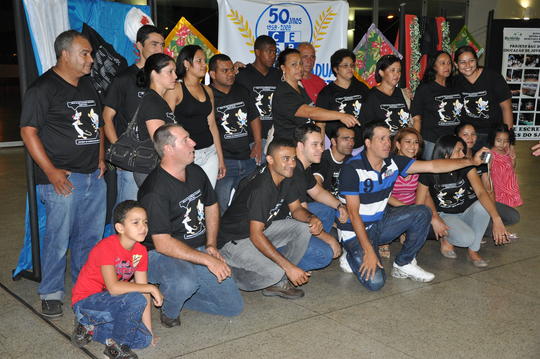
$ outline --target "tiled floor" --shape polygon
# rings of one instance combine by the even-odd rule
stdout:
[[[139,357],[147,358],[318,358],[540,358],[540,352],[540,211],[540,158],[532,158],[527,151],[531,143],[522,142],[517,145],[519,159],[518,169],[522,193],[526,203],[520,210],[523,220],[511,230],[520,233],[521,239],[510,245],[499,248],[488,242],[482,249],[483,256],[490,261],[490,267],[483,270],[475,268],[465,259],[465,249],[457,250],[459,258],[454,261],[440,257],[437,244],[429,240],[417,259],[423,266],[438,275],[433,283],[427,284],[391,278],[380,292],[369,292],[362,288],[353,276],[339,271],[337,263],[324,270],[314,273],[309,284],[305,286],[306,298],[294,301],[263,297],[258,293],[244,293],[246,306],[243,314],[235,318],[227,318],[187,311],[182,314],[181,328],[163,329],[154,315],[155,332],[161,339],[157,347],[138,351]],[[0,358],[82,358],[90,356],[101,357],[102,345],[94,343],[88,344],[86,353],[72,346],[67,338],[72,329],[73,316],[68,307],[63,318],[48,323],[0,287]],[[26,188],[23,149],[0,149],[0,283],[35,309],[39,310],[39,300],[36,294],[37,284],[27,280],[11,281],[11,270],[15,267],[23,237],[24,201]],[[400,247],[395,242],[391,247],[394,254]],[[392,262],[384,261],[385,267],[390,267]]]

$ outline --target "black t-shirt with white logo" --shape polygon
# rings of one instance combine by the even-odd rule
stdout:
[[[161,120],[167,123],[176,123],[174,112],[171,109],[167,103],[158,93],[151,89],[148,89],[142,100],[138,115],[137,116],[137,129],[139,140],[143,141],[149,138],[148,130],[146,125],[146,121],[153,120]]]
[[[296,162],[296,166],[294,170],[292,179],[298,191],[300,200],[301,202],[305,202],[312,201],[307,192],[309,190],[316,186],[317,182],[313,174],[311,166],[305,169],[301,161],[297,159]]]
[[[347,88],[343,88],[333,82],[321,90],[317,99],[316,106],[326,109],[336,111],[353,115],[358,120],[361,112],[361,108],[366,99],[369,89],[367,86],[353,77],[350,86]],[[341,123],[337,120],[326,122],[326,133],[331,135]],[[354,127],[355,135],[355,148],[361,146],[361,129],[358,125]]]
[[[150,250],[156,249],[150,235],[159,234],[169,234],[174,238],[183,242],[193,248],[199,247],[206,244],[206,230],[205,207],[216,203],[216,195],[208,178],[204,172],[198,165],[191,164],[186,167],[186,182],[181,181],[171,175],[160,166],[156,167],[149,175],[139,190],[138,198],[148,213],[148,237],[143,244]]]
[[[312,121],[308,118],[299,117],[295,116],[296,111],[303,105],[314,105],[303,87],[299,85],[299,92],[292,87],[287,82],[283,81],[277,87],[272,100],[272,108],[274,119],[274,138],[284,138],[293,139],[293,134],[296,127]]]
[[[417,89],[411,107],[411,113],[412,117],[419,115],[421,116],[421,134],[425,140],[432,142],[436,142],[439,137],[445,135],[454,134],[455,127],[460,124],[463,110],[463,101],[459,90],[454,87],[448,87],[442,86],[435,81],[421,84]]]
[[[425,186],[429,187],[429,191],[438,212],[450,213],[453,214],[462,213],[478,199],[467,177],[467,173],[472,169],[475,169],[474,165],[455,171],[438,175],[434,174],[421,174],[419,180]]]
[[[464,106],[462,114],[462,122],[472,123],[476,128],[478,132],[484,133],[488,133],[489,129],[496,126],[502,122],[502,112],[499,104],[511,98],[511,93],[509,87],[503,77],[498,73],[487,68],[483,68],[482,72],[474,84],[472,84],[462,75],[458,75],[456,84],[462,95]]]
[[[327,190],[335,196],[337,197],[339,193],[339,175],[344,162],[348,160],[352,156],[348,155],[340,162],[335,160],[330,149],[328,149],[323,152],[320,163],[311,165],[312,171],[314,175],[322,178],[323,182],[322,184],[323,188]]]
[[[286,207],[295,201],[299,198],[296,188],[293,184],[292,179],[284,179],[277,187],[267,167],[263,172],[259,174],[239,189],[232,202],[222,217],[219,234],[219,240],[220,244],[232,240],[238,240],[250,237],[250,221],[257,221],[265,224],[265,229],[269,227],[280,211],[282,207]]]
[[[273,123],[272,104],[273,95],[277,85],[281,82],[281,78],[282,74],[281,70],[274,68],[270,68],[266,76],[259,72],[252,64],[248,64],[245,68],[240,68],[240,69],[235,81],[246,88],[249,92],[255,106],[259,113],[262,124],[262,138],[266,138],[267,134]]]
[[[258,117],[259,115],[251,100],[248,90],[242,86],[235,84],[230,89],[229,93],[224,93],[213,87],[216,124],[219,130],[224,157],[230,159],[245,160],[250,158],[249,122]]]
[[[116,114],[113,121],[117,136],[119,136],[124,133],[136,110],[142,97],[145,93],[146,89],[138,87],[136,84],[136,78],[139,71],[139,68],[134,64],[119,75],[112,83],[108,89],[104,101],[104,105],[107,106],[116,111]]]
[[[374,86],[370,91],[360,113],[360,121],[362,125],[364,125],[373,121],[384,121],[390,129],[392,135],[394,135],[400,128],[411,127],[412,123],[411,117],[403,95],[401,89],[395,88],[392,95],[388,96]]]
[[[47,155],[55,167],[79,173],[92,173],[97,169],[99,157],[99,144],[100,140],[99,129],[103,124],[101,117],[101,104],[97,93],[88,77],[80,78],[77,87],[68,83],[51,68],[37,79],[26,92],[23,103],[20,123],[20,127],[30,126],[38,129],[38,135],[45,149]],[[48,179],[41,169],[36,165],[36,178],[37,184],[49,184]]]

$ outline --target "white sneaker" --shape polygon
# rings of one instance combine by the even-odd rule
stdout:
[[[416,259],[412,259],[411,263],[401,266],[397,265],[394,261],[393,265],[392,276],[396,278],[409,278],[416,281],[423,282],[428,282],[432,281],[435,277],[435,275],[422,269],[421,267],[417,265]]]
[[[340,257],[339,262],[340,268],[343,272],[348,273],[353,273],[353,272],[350,266],[346,257],[346,252],[344,249]]]

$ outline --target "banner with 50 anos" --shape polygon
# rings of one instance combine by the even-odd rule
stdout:
[[[217,0],[219,9],[219,25],[218,48],[221,53],[227,54],[235,61],[240,61],[247,64],[254,61],[253,45],[256,38],[261,35],[268,35],[276,40],[278,52],[290,47],[295,47],[302,42],[308,42],[312,43],[316,51],[317,60],[313,72],[325,80],[330,81],[333,77],[330,65],[330,57],[336,50],[347,47],[347,28],[349,7],[347,1],[296,1],[284,2],[261,0]]]

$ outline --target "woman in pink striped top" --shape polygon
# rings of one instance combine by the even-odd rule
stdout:
[[[422,137],[418,131],[412,127],[406,127],[399,130],[394,138],[393,145],[393,151],[399,155],[411,158],[416,158],[422,145]],[[416,194],[418,183],[419,174],[412,174],[404,178],[400,176],[396,180],[391,197],[389,199],[389,204],[395,206],[412,205],[416,203]],[[388,243],[387,245],[379,246],[379,253],[382,258],[390,258],[390,247]]]

